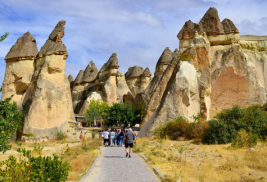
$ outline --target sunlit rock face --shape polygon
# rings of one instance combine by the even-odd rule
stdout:
[[[118,71],[119,65],[117,55],[116,53],[113,53],[105,64],[100,68],[99,73],[94,63],[91,61],[85,70],[81,70],[74,81],[68,81],[71,85],[73,106],[75,114],[84,114],[88,106],[92,100],[99,100],[104,101],[111,105],[118,102],[124,102],[128,101],[133,103],[135,102],[135,98],[131,92],[126,82],[124,74]],[[148,77],[147,73],[144,77]],[[68,80],[72,80],[71,78]]]
[[[28,32],[23,35],[23,36],[18,38],[17,42],[13,45],[8,53],[5,58],[6,62],[5,78],[3,82],[3,86],[2,99],[3,100],[11,96],[13,101],[17,102],[18,107],[22,109],[22,104],[26,91],[31,83],[32,76],[34,72],[34,60],[38,52],[35,38]]]
[[[87,90],[91,87],[95,85],[95,83],[94,82],[98,73],[98,70],[93,61],[92,62],[91,60],[83,72],[83,70],[80,70],[77,76],[74,81],[70,83],[71,85],[71,90],[72,100],[74,111],[75,113],[79,113],[84,103],[87,98]]]
[[[148,67],[144,70],[142,67],[138,66],[133,66],[135,67],[130,67],[126,73],[125,74],[125,78],[128,86],[132,94],[136,97],[138,96],[136,95],[143,93],[145,89],[146,89],[149,84],[151,80],[151,75],[152,75]]]
[[[25,117],[24,120],[24,124],[22,136],[22,140],[29,141],[44,141],[49,140],[54,137],[54,133],[56,129],[66,132],[68,125],[68,121],[74,120],[72,102],[70,88],[70,84],[64,70],[65,68],[65,63],[68,56],[66,48],[61,39],[64,35],[64,30],[65,20],[59,22],[38,54],[35,63],[35,70],[32,79],[31,84],[25,93],[25,97],[23,101],[23,109]],[[29,139],[26,135],[31,133],[35,136]]]
[[[193,116],[198,114],[206,120],[210,119],[223,109],[230,109],[234,105],[238,105],[243,108],[256,104],[262,104],[266,103],[267,78],[266,73],[266,60],[267,62],[266,45],[267,37],[250,35],[243,36],[239,36],[239,32],[232,21],[228,19],[220,21],[216,8],[210,8],[197,25],[189,20],[180,31],[177,36],[180,40],[179,50],[177,58],[177,62],[166,84],[163,95],[159,102],[160,103],[153,111],[148,104],[147,114],[143,121],[141,129],[139,133],[139,137],[152,136],[152,131],[160,125],[168,122],[180,116],[186,117],[191,122]],[[150,102],[154,99],[151,97]]]
[[[141,123],[142,127],[152,115],[159,105],[162,99],[163,94],[166,88],[168,82],[171,76],[174,69],[178,63],[178,51],[177,49],[173,52],[170,51],[169,48],[166,48],[163,53],[162,55],[167,55],[165,58],[166,61],[162,61],[162,56],[161,57],[158,62],[157,67],[159,67],[163,65],[165,67],[168,62],[168,65],[162,74],[159,74],[159,69],[156,68],[157,75],[155,76],[145,91],[142,95],[147,104],[147,109],[145,114]],[[172,59],[171,60],[171,61],[168,60]]]
[[[210,43],[210,45],[228,45],[234,43],[238,43],[239,39],[239,32],[238,30],[232,21],[228,19],[224,19],[221,23],[216,8],[210,8],[205,14],[202,18],[198,24],[192,22],[191,20],[187,21],[179,32],[177,36],[178,37],[180,41],[179,48],[181,51],[189,47],[193,41],[195,32],[199,34],[201,34],[205,32]]]

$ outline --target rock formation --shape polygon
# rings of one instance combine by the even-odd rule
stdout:
[[[77,76],[72,85],[72,93],[71,91],[72,96],[72,100],[74,111],[75,113],[79,113],[79,111],[83,105],[85,100],[87,99],[87,90],[94,85],[94,80],[95,80],[98,73],[98,70],[93,61],[90,61],[85,70],[80,70]]]
[[[76,106],[75,111],[75,113],[84,114],[86,108],[90,103],[92,99],[99,100],[103,100],[105,101],[110,105],[114,104],[113,103],[126,101],[134,102],[135,100],[128,86],[127,85],[124,74],[118,71],[119,66],[118,62],[117,55],[116,53],[113,53],[109,59],[102,67],[98,73],[98,74],[94,80],[91,80],[91,85],[84,89],[83,90],[83,95],[81,98],[82,102],[81,103],[81,107],[77,107],[78,105]]]
[[[108,62],[103,65],[99,72],[96,83],[98,83],[98,91],[101,91],[102,98],[109,104],[111,105],[114,101],[114,103],[117,102],[118,98],[116,92],[117,94],[117,86],[116,81],[117,71],[119,67],[118,63],[117,54],[115,53],[113,53],[109,59]]]
[[[227,19],[220,22],[216,8],[210,8],[197,25],[189,20],[178,34],[180,41],[180,49],[178,55],[177,63],[173,65],[174,69],[169,71],[169,75],[165,80],[166,87],[162,96],[159,101],[155,100],[152,95],[148,105],[146,116],[143,121],[143,126],[139,133],[139,137],[151,136],[154,129],[163,124],[180,116],[184,117],[191,121],[193,116],[200,114],[201,117],[208,120],[223,109],[228,109],[233,107],[233,105],[238,105],[243,108],[256,104],[262,104],[266,103],[267,80],[267,75],[265,70],[267,58],[266,47],[267,36],[255,36],[249,35],[240,37],[239,32],[231,20]],[[155,106],[159,103],[158,107],[154,107],[155,111],[151,109],[151,102],[156,102]]]
[[[216,8],[210,8],[205,14],[198,24],[194,23],[190,20],[185,23],[183,27],[180,31],[177,36],[179,38],[180,42],[179,47],[180,51],[182,51],[189,47],[192,42],[196,31],[199,35],[205,32],[209,41],[211,45],[228,45],[234,43],[238,43],[239,37],[239,32],[232,21],[228,19],[224,19],[221,23]]]
[[[64,71],[65,67],[65,62],[68,56],[66,48],[61,40],[64,35],[64,30],[65,20],[59,22],[50,35],[49,38],[39,52],[35,62],[35,69],[30,86],[26,91],[24,100],[23,101],[23,110],[25,115],[22,139],[26,141],[45,141],[52,138],[57,128],[65,132],[68,126],[68,121],[74,120],[73,110],[70,89],[70,85],[67,77]],[[27,135],[31,133],[35,136],[32,138],[28,138]]]
[[[68,80],[70,84],[70,88],[72,89],[74,80],[71,74],[70,76],[69,74],[68,79]]]
[[[129,88],[127,84],[125,79],[125,75],[122,72],[118,71],[116,76],[117,82],[117,93],[116,93],[119,100],[120,101],[125,101],[122,99],[126,99],[128,101],[132,101],[132,93]],[[130,99],[128,98],[129,96],[130,98]]]
[[[147,109],[145,114],[141,123],[141,127],[143,126],[152,115],[159,105],[162,99],[163,94],[166,88],[167,84],[174,69],[178,62],[178,52],[177,48],[173,53],[168,49],[170,48],[166,48],[162,54],[157,64],[155,75],[156,75],[153,79],[148,87],[142,95],[144,100],[147,104]],[[166,65],[166,63],[168,63],[167,68],[163,70]],[[171,62],[168,61],[171,59]],[[162,70],[162,66],[164,66],[163,68]],[[161,64],[164,63],[163,65]],[[164,71],[163,73],[161,72]]]
[[[73,75],[69,75],[68,77],[69,83],[72,83],[74,80],[72,76]]]
[[[6,68],[2,99],[13,96],[13,100],[17,102],[19,107],[23,109],[25,116],[24,126],[21,135],[25,141],[42,141],[51,139],[56,128],[66,132],[69,120],[73,120],[73,111],[77,114],[83,114],[92,100],[104,100],[110,105],[117,102],[130,102],[135,103],[141,100],[146,103],[147,108],[141,124],[140,137],[151,136],[154,129],[180,116],[184,117],[191,121],[193,117],[199,114],[204,119],[210,119],[223,109],[229,109],[234,105],[238,105],[243,108],[256,104],[265,104],[267,89],[267,36],[260,36],[250,35],[240,36],[239,31],[231,20],[227,19],[221,21],[215,8],[210,8],[197,25],[190,20],[186,22],[178,34],[179,41],[179,50],[171,51],[167,46],[161,55],[156,65],[153,80],[149,68],[144,69],[139,66],[130,67],[125,75],[118,71],[119,66],[117,54],[113,53],[99,71],[91,60],[85,70],[81,70],[75,79],[71,75],[67,78],[64,69],[68,54],[65,46],[62,42],[65,21],[60,21],[52,32],[44,45],[38,53],[35,39],[28,32],[18,39],[5,58],[6,62]],[[34,134],[34,139],[26,138],[30,133]]]
[[[170,63],[172,59],[173,55],[172,51],[168,48],[170,47],[166,47],[159,59],[156,65],[156,70],[155,68],[154,76],[150,83],[142,94],[142,98],[145,103],[148,104],[151,99],[152,101],[152,93],[153,95],[155,88],[156,90],[159,85],[159,83],[164,72]],[[155,95],[155,97],[158,97],[158,95]],[[158,98],[159,100],[162,98]],[[155,107],[157,107],[156,105]]]
[[[146,68],[142,74],[140,75],[141,79],[141,83],[140,88],[141,92],[139,93],[142,93],[147,87],[151,81],[151,77],[152,75],[148,67],[146,67]]]
[[[142,93],[149,84],[151,80],[151,73],[148,67],[147,69],[146,67],[145,71],[142,67],[138,66],[133,66],[135,67],[130,67],[126,73],[125,74],[126,81],[128,86],[131,91],[132,94],[136,97],[137,95]]]
[[[21,37],[19,37],[17,41],[12,47],[8,53],[5,58],[6,62],[6,67],[5,76],[3,84],[3,88],[2,99],[3,100],[11,96],[13,101],[17,102],[18,107],[22,109],[22,104],[26,91],[31,83],[32,76],[34,72],[34,60],[38,52],[38,48],[37,47],[35,38],[28,32]]]

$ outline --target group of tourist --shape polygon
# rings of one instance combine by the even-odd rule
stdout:
[[[136,140],[137,136],[136,132],[132,131],[132,130],[130,127],[124,134],[123,129],[119,130],[117,130],[111,129],[113,130],[106,129],[106,131],[102,131],[102,129],[99,133],[99,139],[101,136],[104,140],[104,146],[106,147],[111,146],[115,146],[117,143],[117,146],[122,147],[123,141],[124,140],[125,145],[126,157],[132,158],[131,157],[131,156],[133,145],[134,142],[136,145]],[[128,152],[128,147],[130,148]]]

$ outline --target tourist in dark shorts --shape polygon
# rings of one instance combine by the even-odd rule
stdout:
[[[133,142],[134,142],[136,141],[134,133],[133,133],[131,128],[129,128],[125,135],[125,145],[126,157],[130,156],[128,157],[131,158],[131,155],[133,146]],[[129,152],[128,154],[128,147],[130,147]]]
[[[109,138],[109,133],[107,128],[106,131],[102,133],[104,135],[103,139],[104,137],[104,146],[107,147],[108,146]]]

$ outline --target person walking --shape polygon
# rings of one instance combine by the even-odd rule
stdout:
[[[81,130],[80,137],[79,135],[80,140],[84,141],[84,139],[82,131]]]
[[[137,141],[137,135],[136,131],[133,131],[133,132],[135,136],[135,145]]]
[[[101,133],[105,136],[103,136],[104,140],[104,146],[107,147],[108,146],[109,138],[109,133],[107,128],[106,131],[105,131]]]
[[[108,139],[108,146],[110,146],[111,145],[110,140],[110,131],[112,130],[108,129],[108,134],[109,132]]]
[[[114,146],[116,143],[118,147],[118,137],[119,133],[117,129],[115,131]]]
[[[130,156],[128,157],[131,158],[131,155],[133,147],[133,142],[137,141],[136,140],[134,133],[133,133],[131,128],[129,128],[127,133],[125,135],[125,145],[126,157]],[[128,151],[128,147],[130,147],[129,150],[129,154]]]
[[[110,133],[110,146],[114,145],[114,141],[115,135],[114,129],[112,129]]]
[[[121,129],[121,132],[119,134],[119,146],[121,146],[122,147],[124,135],[123,129]]]

